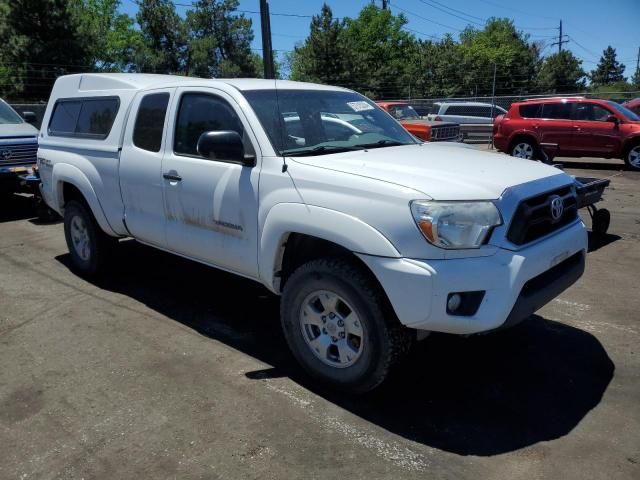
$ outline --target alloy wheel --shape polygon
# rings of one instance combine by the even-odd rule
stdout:
[[[335,293],[325,290],[319,290],[308,295],[302,303],[299,317],[300,325],[305,342],[316,357],[326,365],[338,368],[345,368],[354,364],[360,357],[364,348],[364,332],[362,323],[357,313],[345,299]]]

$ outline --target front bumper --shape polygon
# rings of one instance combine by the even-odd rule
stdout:
[[[36,165],[34,164],[20,164],[16,165],[0,165],[0,191],[14,193],[32,193],[32,188],[27,179],[28,176],[32,175]]]
[[[491,256],[458,258],[443,260],[420,260],[404,258],[387,258],[359,255],[375,274],[385,291],[401,323],[415,329],[461,334],[471,334],[516,324],[546,304],[575,282],[583,274],[587,243],[586,230],[582,221],[578,220],[572,224],[519,250],[513,251],[500,248]],[[447,313],[446,302],[450,293],[484,291],[485,295],[476,312],[472,316],[452,315]]]

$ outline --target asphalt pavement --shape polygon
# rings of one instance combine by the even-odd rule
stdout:
[[[117,261],[104,279],[90,283],[71,273],[61,223],[43,224],[34,219],[28,197],[15,196],[0,205],[0,479],[228,479],[232,478],[413,479],[640,479],[640,204],[640,173],[623,172],[620,161],[565,161],[569,173],[613,178],[602,205],[612,211],[610,233],[602,239],[591,238],[586,272],[581,281],[530,319],[512,330],[466,338],[440,334],[431,335],[382,388],[362,397],[347,397],[319,387],[302,373],[288,351],[279,328],[278,300],[257,284],[126,240],[121,242]]]

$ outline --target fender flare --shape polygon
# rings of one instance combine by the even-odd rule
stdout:
[[[374,256],[399,258],[401,255],[388,239],[380,232],[356,217],[337,211],[321,207],[296,203],[281,203],[272,207],[267,214],[261,230],[259,246],[259,276],[262,283],[275,293],[280,293],[277,284],[276,272],[278,271],[284,250],[284,245],[289,234],[294,233],[304,234],[335,243],[355,253],[361,253]]]
[[[63,183],[68,183],[74,186],[80,191],[90,208],[97,222],[103,231],[108,234],[114,236],[118,236],[113,230],[108,222],[94,189],[86,175],[81,170],[74,166],[66,163],[57,163],[53,166],[52,177],[52,193],[55,200],[58,213],[64,214]]]

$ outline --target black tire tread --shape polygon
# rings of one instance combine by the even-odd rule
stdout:
[[[73,268],[81,275],[88,277],[93,277],[98,276],[105,271],[117,244],[117,239],[105,233],[97,222],[89,206],[84,202],[76,200],[71,200],[65,204],[65,213],[64,217],[65,229],[65,238],[68,234],[67,217],[75,210],[79,210],[85,216],[88,221],[88,226],[95,241],[95,254],[93,260],[89,266],[83,267],[74,260],[74,256],[71,245],[67,237],[68,246],[72,259]]]
[[[353,393],[364,393],[373,389],[380,385],[388,375],[391,370],[409,353],[413,344],[413,338],[409,329],[400,324],[387,302],[381,289],[353,260],[337,257],[329,257],[309,261],[296,269],[287,281],[281,304],[281,318],[284,320],[289,301],[287,285],[295,285],[298,280],[309,274],[323,274],[335,277],[342,280],[348,279],[356,290],[378,311],[384,321],[386,331],[385,335],[388,346],[386,354],[379,364],[374,375],[357,385],[341,385],[341,389]]]

